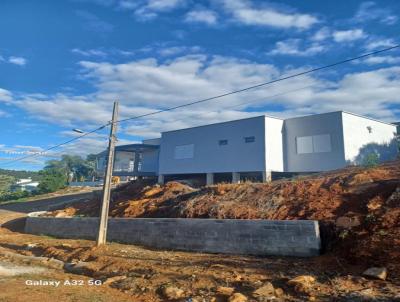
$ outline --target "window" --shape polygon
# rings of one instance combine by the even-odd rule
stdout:
[[[313,147],[312,136],[306,136],[304,137],[298,137],[296,138],[297,152],[298,154],[302,154],[313,153]]]
[[[194,157],[194,144],[187,144],[189,145],[184,145],[176,146],[174,151],[174,158],[177,159],[189,159]]]
[[[224,139],[223,140],[219,140],[219,144],[220,146],[224,145],[228,145],[228,140]]]
[[[324,135],[319,135],[313,136],[313,150],[315,153],[326,152],[331,152],[331,138],[329,134],[322,134]]]
[[[296,142],[297,154],[319,153],[326,152],[331,152],[331,139],[330,134],[321,134],[323,135],[308,136],[300,137],[296,137]]]
[[[245,137],[244,139],[245,143],[251,143],[255,142],[255,137],[253,136],[248,136],[250,137]]]

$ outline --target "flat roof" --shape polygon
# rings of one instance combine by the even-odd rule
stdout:
[[[323,115],[328,114],[340,113],[344,113],[362,118],[371,120],[377,122],[386,124],[390,125],[395,126],[395,124],[383,121],[366,116],[350,112],[341,110],[337,111],[327,112],[325,113],[311,114],[303,116],[288,118],[289,119],[296,119],[311,116]]]
[[[164,131],[160,133],[168,133],[177,131],[181,131],[185,130],[198,128],[211,126],[223,124],[232,123],[247,120],[259,118],[264,117],[272,118],[280,120],[284,120],[284,119],[273,116],[267,115],[260,115],[256,116],[244,118],[233,120],[226,121],[222,122],[218,122],[209,124],[201,125],[192,127],[184,128],[174,130]]]
[[[223,122],[219,122],[203,125],[179,129],[160,132],[163,133],[167,133],[171,132],[180,131],[197,128],[210,126],[229,123],[241,121],[251,119],[263,117],[267,117],[281,120],[285,120],[303,118],[309,116],[321,115],[337,113],[344,113],[356,116],[367,119],[386,124],[396,126],[394,125],[398,125],[395,123],[391,123],[383,121],[366,116],[346,111],[340,110],[339,111],[335,111],[322,113],[312,114],[300,116],[284,119],[269,115],[262,115],[245,118],[233,120],[231,120]]]
[[[120,145],[115,147],[115,150],[118,151],[134,151],[138,150],[139,151],[144,150],[159,149],[159,145],[144,144],[136,143],[137,144]]]

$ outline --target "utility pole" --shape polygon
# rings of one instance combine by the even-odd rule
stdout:
[[[97,239],[97,247],[106,243],[109,206],[110,199],[111,195],[111,187],[112,177],[114,158],[116,137],[115,135],[117,130],[118,108],[118,102],[114,102],[113,113],[110,134],[109,138],[108,157],[104,180],[103,189],[103,193],[101,210],[100,217],[98,234]]]

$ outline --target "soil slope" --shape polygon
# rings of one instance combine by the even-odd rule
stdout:
[[[400,161],[395,161],[372,168],[351,167],[327,173],[264,184],[251,183],[237,184],[221,184],[198,189],[176,182],[170,182],[163,186],[153,185],[149,183],[131,183],[121,186],[113,191],[110,209],[110,215],[114,217],[167,217],[245,219],[315,219],[321,222],[325,246],[333,255],[342,257],[349,261],[359,264],[385,266],[399,277],[400,265]],[[97,216],[99,212],[100,196],[82,203],[77,203],[68,208],[50,213],[49,215],[60,217],[77,215],[88,216]]]

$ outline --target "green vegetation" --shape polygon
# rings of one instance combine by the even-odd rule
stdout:
[[[86,179],[92,180],[95,176],[95,155],[89,154],[86,160],[79,156],[63,155],[61,160],[52,160],[47,162],[44,170],[56,170],[65,175],[68,181],[83,181]]]
[[[364,167],[369,168],[376,167],[379,163],[379,157],[377,153],[373,152],[367,154],[364,159],[363,158],[362,164]]]
[[[0,195],[5,192],[9,191],[12,184],[15,182],[15,178],[11,176],[7,175],[1,175],[0,173]]]
[[[65,187],[67,183],[67,178],[65,174],[61,171],[56,169],[45,169],[41,171],[40,172],[42,178],[39,184],[38,189],[38,193],[48,193],[53,192]]]
[[[5,192],[0,195],[0,202],[14,200],[16,200],[29,197],[35,195],[35,193],[32,193],[28,191],[17,191],[13,192],[7,191],[9,192]]]
[[[47,162],[43,170],[38,172],[5,170],[0,169],[0,202],[6,201],[23,199],[32,196],[54,192],[65,187],[69,182],[74,181],[94,180],[95,176],[95,164],[96,156],[90,153],[85,160],[79,156],[63,155],[60,160],[51,160]],[[19,191],[11,192],[11,186],[20,178],[30,178],[34,181],[39,181],[39,185],[37,190],[32,192],[24,191]]]
[[[40,176],[38,172],[32,171],[18,171],[14,170],[0,169],[0,176],[2,175],[14,177],[12,178],[17,179],[30,178],[34,181],[38,181],[40,180]]]

